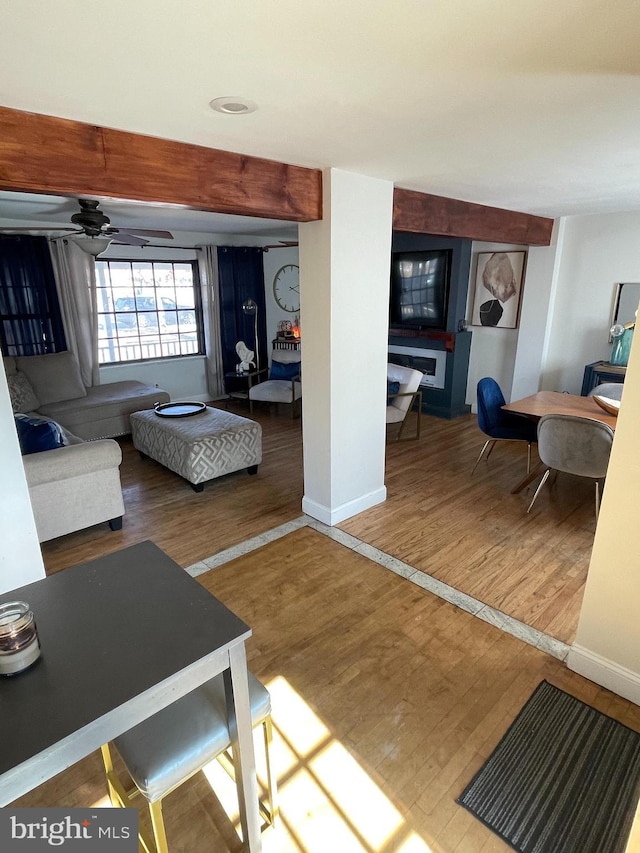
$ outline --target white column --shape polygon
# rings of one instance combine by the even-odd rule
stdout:
[[[4,369],[0,369],[0,469],[2,473],[0,480],[0,594],[44,577],[45,573],[26,481]]]
[[[386,499],[384,480],[386,382],[389,284],[393,200],[393,183],[330,168],[323,175],[323,220],[299,225],[303,403],[304,484],[303,511],[331,526]]]

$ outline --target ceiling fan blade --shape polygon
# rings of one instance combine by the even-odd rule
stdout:
[[[273,249],[278,248],[285,248],[296,247],[299,245],[298,242],[286,241],[281,241],[277,244],[271,244],[261,247],[265,250]]]
[[[107,228],[106,232],[110,233],[114,233],[114,232],[160,238],[167,239],[173,239],[173,234],[169,231],[149,229],[133,228],[121,227],[123,228]]]
[[[69,227],[48,227],[44,226],[40,227],[36,226],[31,227],[27,225],[20,227],[13,227],[7,228],[0,226],[0,233],[28,233],[36,231],[44,233],[48,233],[56,231],[61,231],[69,233]],[[74,231],[70,233],[81,233],[78,231]]]
[[[125,233],[116,229],[116,234],[110,231],[105,233],[104,236],[110,237],[115,244],[121,244],[135,246],[143,246],[147,245],[149,241],[143,238],[131,234]]]

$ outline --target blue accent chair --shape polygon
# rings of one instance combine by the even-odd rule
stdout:
[[[523,416],[512,414],[504,411],[501,407],[506,403],[499,385],[493,378],[485,377],[478,382],[477,393],[478,426],[488,437],[477,459],[471,474],[472,476],[482,458],[488,459],[497,441],[501,440],[526,442],[528,447],[527,466],[527,474],[531,469],[531,445],[537,442],[537,424]]]

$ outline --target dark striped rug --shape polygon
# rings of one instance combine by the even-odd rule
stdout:
[[[457,801],[519,853],[623,853],[634,816],[640,790],[640,735],[543,680],[536,689],[489,758]]]

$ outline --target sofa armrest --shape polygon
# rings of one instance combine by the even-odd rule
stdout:
[[[58,480],[73,478],[91,472],[109,469],[120,466],[122,459],[122,450],[117,442],[111,439],[102,440],[70,445],[55,449],[27,455],[22,458],[27,482],[30,487]]]

